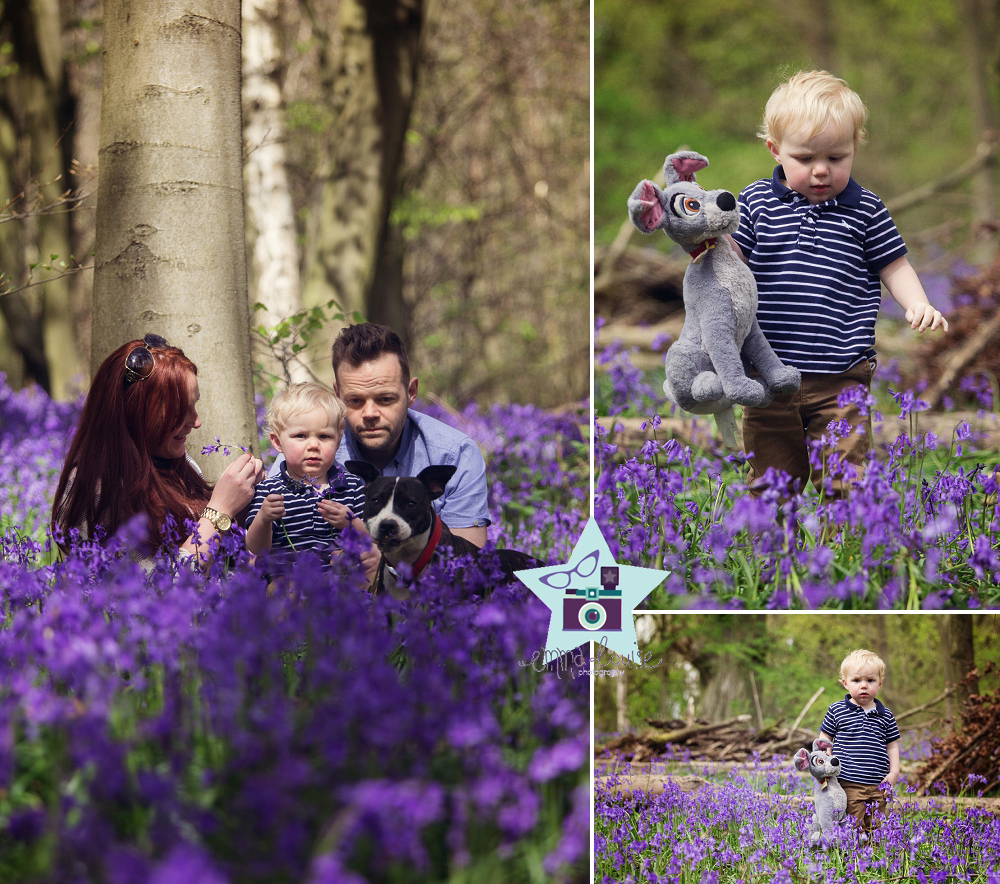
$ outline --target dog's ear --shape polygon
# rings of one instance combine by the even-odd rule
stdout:
[[[371,464],[365,461],[353,460],[347,460],[344,465],[347,470],[353,474],[363,479],[367,484],[380,476],[380,472]]]
[[[433,465],[427,467],[420,472],[417,477],[427,489],[432,500],[436,499],[443,494],[447,483],[458,469],[453,465]]]
[[[797,770],[802,771],[806,770],[809,765],[809,756],[805,748],[800,748],[793,757],[794,766]]]
[[[832,743],[824,739],[817,738],[813,743],[813,751],[825,751],[828,749],[832,749]]]

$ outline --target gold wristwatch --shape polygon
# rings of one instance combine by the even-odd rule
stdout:
[[[232,525],[232,518],[226,514],[219,511],[213,508],[206,506],[198,518],[204,518],[210,521],[220,533],[228,531]]]

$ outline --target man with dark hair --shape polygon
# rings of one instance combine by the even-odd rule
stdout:
[[[410,376],[409,364],[401,339],[390,327],[367,322],[343,328],[332,347],[332,361],[335,377],[335,390],[346,405],[346,425],[336,457],[338,464],[354,459],[367,461],[386,476],[415,476],[425,467],[433,465],[454,465],[457,469],[441,497],[434,501],[435,509],[453,533],[479,546],[485,543],[489,523],[485,462],[476,444],[467,435],[410,407],[417,397],[418,379]]]
[[[465,434],[437,420],[410,408],[417,396],[418,378],[411,377],[406,353],[399,336],[390,328],[372,323],[364,323],[343,328],[332,347],[332,362],[336,380],[335,389],[347,407],[346,428],[338,452],[338,461],[353,459],[368,461],[386,476],[416,476],[425,466],[446,464],[458,467],[442,496],[434,502],[437,512],[453,533],[481,546],[485,543],[488,518],[485,462],[476,444]]]

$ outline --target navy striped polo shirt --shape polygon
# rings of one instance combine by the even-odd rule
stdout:
[[[874,356],[874,326],[881,299],[879,271],[908,251],[882,201],[851,179],[841,194],[816,206],[782,183],[783,169],[777,166],[771,179],[762,179],[747,186],[739,196],[740,223],[733,237],[744,253],[757,282],[759,302],[757,317],[764,335],[781,360],[805,372],[832,374],[843,372],[860,361]]]
[[[851,702],[849,694],[845,694],[844,699],[830,705],[821,725],[821,730],[833,738],[833,754],[840,760],[841,768],[839,779],[849,783],[875,785],[881,782],[890,769],[886,746],[901,737],[893,714],[878,699],[874,700],[875,708],[868,713],[860,706]]]
[[[317,506],[320,496],[315,488],[308,483],[297,481],[288,475],[286,465],[282,461],[278,475],[266,478],[257,484],[245,524],[247,529],[260,510],[264,499],[269,493],[282,493],[285,515],[272,524],[272,549],[294,549],[297,553],[308,549],[324,552],[340,547],[339,538],[340,531],[334,528],[320,516]],[[345,504],[356,518],[362,518],[365,496],[364,481],[335,464],[327,474],[332,495],[326,495],[335,502]]]

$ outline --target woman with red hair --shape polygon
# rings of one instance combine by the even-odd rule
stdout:
[[[57,488],[52,518],[53,533],[63,545],[74,528],[84,537],[108,539],[126,522],[141,512],[147,516],[148,540],[143,548],[129,550],[134,561],[148,561],[156,550],[176,550],[183,556],[198,555],[200,561],[207,560],[206,541],[227,530],[251,499],[255,485],[262,475],[262,462],[245,453],[228,466],[213,488],[208,485],[184,446],[189,432],[199,426],[197,369],[179,348],[169,346],[163,338],[148,333],[143,340],[125,343],[104,360],[94,376]],[[195,532],[189,534],[184,525],[191,520],[198,520]]]

